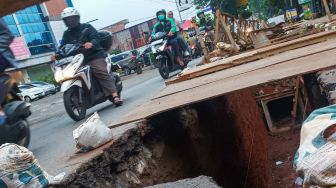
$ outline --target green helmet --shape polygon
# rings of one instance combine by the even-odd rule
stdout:
[[[204,12],[203,10],[198,10],[197,13],[197,18],[198,16],[200,19],[200,15],[205,13]]]
[[[166,16],[166,10],[164,9],[162,9],[156,12],[156,16],[157,18],[159,14],[162,13]]]

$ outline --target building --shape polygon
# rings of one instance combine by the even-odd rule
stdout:
[[[130,20],[126,19],[121,21],[120,21],[109,26],[107,26],[101,29],[102,30],[106,30],[111,32],[114,33],[121,31],[125,29],[127,23],[128,25],[129,21]]]
[[[122,51],[126,51],[138,48],[146,45],[146,40],[151,32],[155,23],[157,22],[156,18],[155,18],[139,24],[138,24],[126,29],[113,33],[113,42],[112,49],[118,49]]]
[[[50,57],[58,46],[61,39],[62,34],[66,28],[60,17],[61,11],[68,6],[72,6],[72,2],[68,0],[52,0],[41,4],[32,6],[3,17],[4,21],[7,23],[10,30],[16,36],[11,46],[13,51],[18,62],[19,68],[22,69],[24,76],[24,82],[28,82],[33,80],[37,80],[44,76],[52,74],[50,63]]]

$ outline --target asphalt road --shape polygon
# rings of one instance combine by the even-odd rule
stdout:
[[[77,152],[73,138],[73,130],[75,129],[85,121],[75,122],[66,114],[63,104],[62,93],[57,93],[57,94],[32,102],[32,110],[33,114],[29,119],[31,126],[32,133],[31,138],[31,143],[29,148],[34,154],[42,167],[51,175],[56,175],[62,172],[66,166],[66,161]],[[146,70],[140,75],[133,74],[125,78],[123,82],[124,88],[122,92],[122,98],[124,101],[124,105],[117,108],[113,106],[111,102],[108,101],[98,105],[88,110],[88,117],[95,112],[98,112],[103,122],[109,125],[131,112],[133,109],[149,100],[162,89],[164,88],[164,81],[160,76],[157,69],[152,70]],[[190,63],[190,66],[193,66],[201,61],[197,59]]]

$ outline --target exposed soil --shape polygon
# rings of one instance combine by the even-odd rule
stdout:
[[[279,188],[295,188],[295,181],[297,176],[293,167],[293,161],[295,153],[299,146],[300,136],[300,131],[296,130],[297,131],[290,131],[277,135],[273,136],[269,136],[270,145],[270,149],[269,153],[271,157],[272,163],[271,165],[272,169],[272,182],[270,187]],[[279,165],[276,165],[276,162],[283,162]]]
[[[212,177],[219,186],[226,187],[268,187],[270,178],[270,162],[268,158],[268,141],[266,129],[253,96],[250,91],[246,90],[215,99],[163,114],[157,116],[151,120],[154,130],[145,137],[145,145],[152,151],[159,147],[163,147],[162,156],[155,160],[155,165],[150,165],[150,175],[141,177],[142,185],[150,185],[204,175]]]

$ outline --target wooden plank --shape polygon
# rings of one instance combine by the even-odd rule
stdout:
[[[223,70],[219,72],[215,73],[208,77],[205,76],[192,79],[187,81],[174,84],[167,87],[154,98],[158,98],[178,92],[183,91],[203,85],[211,83],[219,80],[237,75],[252,71],[269,66],[283,62],[318,53],[328,50],[336,48],[336,40],[331,40],[324,42],[293,50],[263,59],[257,61]]]
[[[300,79],[299,76],[296,80],[295,87],[294,86],[295,92],[293,99],[293,108],[291,113],[292,117],[292,121],[291,122],[293,126],[295,125],[297,114],[297,110],[299,103],[299,95],[300,83]]]
[[[293,49],[299,48],[305,46],[318,43],[332,38],[336,38],[336,31],[326,31],[328,32],[324,32],[309,36],[294,40],[276,45],[264,47],[253,51],[240,54],[239,55],[230,57],[220,61],[219,62],[210,64],[206,66],[201,66],[196,68],[195,70],[191,69],[181,76],[182,80],[188,78],[188,73],[198,72],[199,71],[210,68],[215,67],[218,65],[237,62],[237,64],[239,64],[255,60],[272,55]],[[216,72],[219,69],[215,69]],[[199,73],[197,73],[201,75],[203,74]]]
[[[190,89],[186,91],[180,92],[157,99],[151,101],[141,106],[120,121],[119,124],[122,124],[142,119],[146,119],[155,115],[180,107],[218,97],[238,90],[245,89],[255,86],[275,81],[293,77],[300,75],[318,71],[327,68],[336,67],[336,62],[334,57],[336,52],[336,49],[330,50],[281,63],[271,66],[266,67],[253,71],[231,77],[224,79],[198,87]],[[213,75],[207,75],[204,77],[210,77]]]
[[[332,17],[328,6],[327,0],[322,0],[324,5],[324,10],[325,8],[326,14],[327,16],[329,21],[332,21]]]
[[[221,15],[220,19],[222,27],[223,27],[226,34],[229,39],[230,42],[235,52],[239,51],[238,50],[238,49],[231,33],[228,27],[227,26],[225,20],[224,22],[225,15],[223,18]]]
[[[216,22],[215,39],[214,40],[216,45],[219,41],[219,34],[220,28],[219,30],[220,24],[218,17],[219,19],[220,17],[220,10],[217,10],[216,13],[216,19],[217,17]]]
[[[231,63],[235,65],[238,65],[257,60],[269,56],[291,50],[318,43],[331,39],[336,38],[336,31],[326,31],[290,41],[287,42],[261,48],[224,59],[217,62],[201,66],[191,69],[187,71],[183,74],[176,78],[178,80],[171,80],[166,83],[169,84],[169,82],[174,82],[174,83],[187,80],[204,75],[218,71],[224,69],[220,66]],[[223,67],[225,68],[228,66]]]
[[[302,37],[303,37],[314,34],[321,32],[322,31],[317,30],[313,29],[315,30],[304,31],[304,33],[300,33],[304,30],[298,29],[297,30],[293,30],[292,32],[281,37],[275,38],[269,41],[274,44],[272,45],[277,44],[279,43],[277,42],[284,42],[295,39]],[[297,38],[292,38],[295,37]]]

